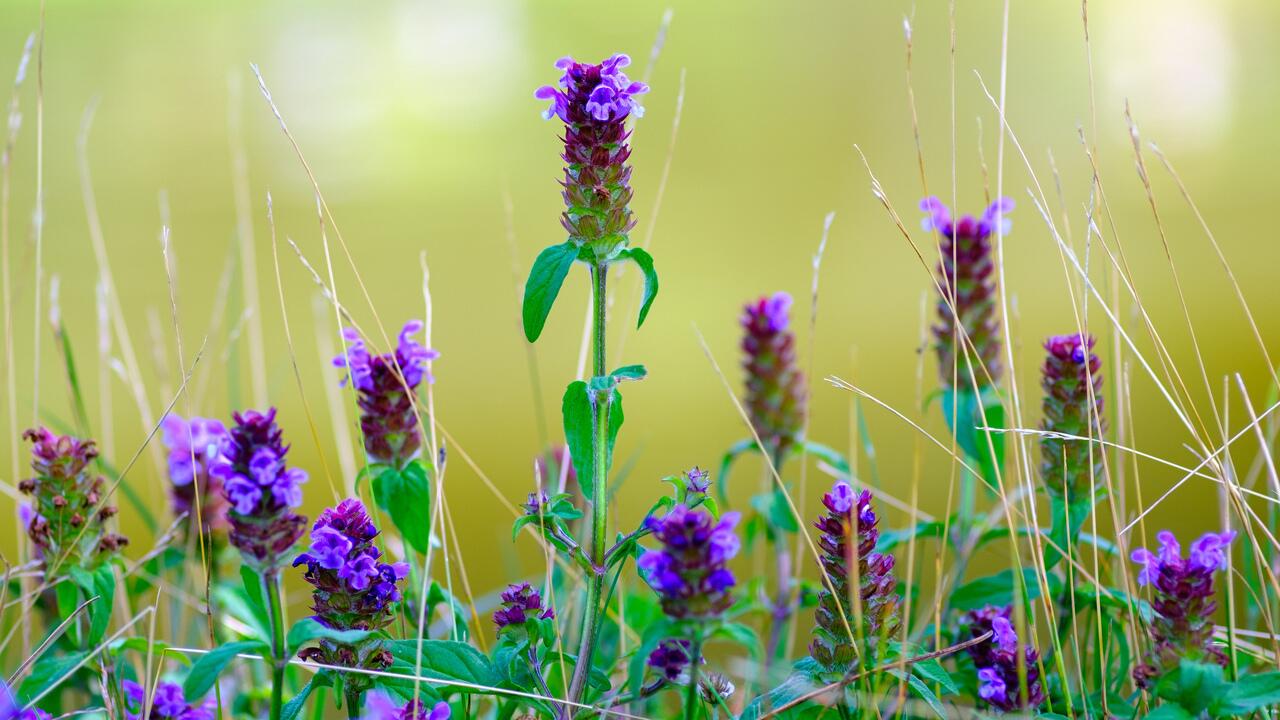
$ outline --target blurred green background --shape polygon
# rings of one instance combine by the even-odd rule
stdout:
[[[170,223],[183,350],[188,362],[207,335],[193,414],[222,417],[252,401],[242,294],[234,255],[237,221],[231,125],[242,125],[270,399],[278,407],[297,463],[311,472],[307,510],[313,514],[332,499],[303,404],[305,394],[330,473],[341,470],[326,389],[339,379],[325,355],[337,341],[333,313],[317,309],[316,288],[284,241],[288,236],[326,273],[312,186],[255,85],[248,63],[258,63],[323,192],[388,333],[423,313],[421,252],[431,265],[438,418],[452,437],[446,487],[470,581],[478,593],[541,565],[531,543],[510,544],[510,516],[463,459],[465,454],[515,503],[532,489],[531,459],[544,444],[540,421],[557,431],[559,395],[576,370],[586,299],[585,272],[574,272],[536,350],[538,408],[518,319],[516,284],[540,247],[561,241],[557,125],[540,120],[532,90],[557,78],[552,62],[565,53],[589,60],[628,51],[642,76],[666,7],[675,13],[634,138],[636,242],[650,234],[663,290],[644,330],[626,333],[621,362],[646,364],[651,379],[626,389],[627,416],[616,466],[629,468],[620,506],[631,524],[663,489],[656,479],[696,464],[711,468],[746,429],[698,344],[699,330],[738,393],[737,317],[745,300],[777,289],[795,293],[802,360],[812,370],[812,438],[841,449],[850,447],[851,396],[821,381],[831,373],[851,380],[943,437],[938,408],[921,411],[919,398],[936,384],[933,353],[925,353],[922,392],[916,374],[927,273],[876,199],[854,144],[859,145],[931,266],[934,239],[918,231],[921,184],[907,93],[903,18],[914,14],[914,89],[930,190],[950,200],[953,172],[962,211],[977,212],[985,205],[979,147],[996,184],[998,120],[976,77],[999,92],[1002,3],[959,3],[953,77],[947,3],[673,0],[589,4],[557,1],[211,2],[61,0],[47,4],[44,67],[45,284],[36,289],[31,225],[36,169],[34,71],[20,97],[24,121],[14,156],[10,227],[19,428],[0,423],[7,437],[30,425],[34,403],[33,295],[56,274],[62,318],[76,351],[91,418],[115,465],[126,465],[146,435],[128,385],[99,362],[94,259],[75,152],[85,107],[98,103],[87,152],[111,269],[145,381],[148,411],[158,416],[174,393],[177,357],[159,228]],[[1088,5],[1095,109],[1090,105],[1090,68],[1079,2],[1014,2],[1009,19],[1008,118],[1060,222],[1068,217],[1072,242],[1083,254],[1090,174],[1079,130],[1094,144],[1112,217],[1098,224],[1114,248],[1116,231],[1147,311],[1159,328],[1208,423],[1210,411],[1161,239],[1143,193],[1122,113],[1126,99],[1142,132],[1174,161],[1224,249],[1268,339],[1280,332],[1275,211],[1280,93],[1280,5],[1262,0],[1132,0]],[[1214,394],[1239,371],[1261,410],[1270,377],[1221,266],[1175,185],[1148,151],[1147,165]],[[1018,203],[1004,250],[1026,424],[1038,423],[1039,341],[1075,327],[1068,282],[1055,242],[1027,196],[1033,182],[1014,144],[1004,144],[1003,187]],[[877,474],[885,491],[907,499],[918,456],[922,510],[942,513],[952,465],[888,412],[865,407]],[[1127,350],[1137,447],[1194,466],[1188,433]],[[1155,513],[1156,523],[1198,533],[1217,525],[1217,490],[1195,479]],[[0,70],[9,78],[40,11],[33,0],[0,3]],[[66,384],[47,324],[42,323],[38,411],[48,420],[70,418]],[[303,389],[293,379],[273,268],[265,196],[273,195],[283,289]],[[807,330],[812,263],[825,214],[834,210],[815,337]],[[373,316],[329,228],[338,292],[360,322],[373,329]],[[158,514],[166,504],[154,457],[144,453],[129,475]],[[660,214],[655,211],[682,72],[687,77],[683,113]],[[1148,503],[1181,475],[1145,460],[1137,465]],[[613,349],[630,322],[637,277],[626,274],[615,308]],[[1115,308],[1140,348],[1158,366],[1130,298]],[[1103,340],[1108,384],[1116,381],[1110,328],[1094,303],[1088,313]],[[2,442],[3,516],[13,513],[11,445]],[[812,512],[828,479],[811,469],[801,507]],[[1095,243],[1088,259],[1096,281],[1108,287],[1108,259]],[[150,542],[126,508],[123,519],[139,554]],[[211,330],[225,276],[232,279],[220,329]],[[1233,381],[1228,416],[1234,429],[1244,416]],[[102,377],[110,384],[109,428],[102,428]],[[743,493],[759,475],[750,461],[739,470]],[[1246,466],[1258,446],[1246,437],[1236,461]],[[0,548],[12,560],[15,534],[4,532]],[[1061,175],[1061,205],[1054,189],[1050,153]],[[868,477],[872,459],[860,450],[859,470]],[[517,257],[509,250],[507,197]],[[123,358],[117,337],[107,354]]]

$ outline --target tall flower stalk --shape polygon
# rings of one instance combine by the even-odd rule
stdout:
[[[789,329],[792,297],[783,291],[758,299],[746,305],[740,320],[743,331],[741,346],[745,379],[745,407],[762,452],[768,456],[780,477],[785,460],[803,440],[804,418],[807,396],[804,376],[797,366],[794,333]],[[787,529],[769,523],[766,535],[775,552],[777,588],[770,613],[769,636],[762,676],[768,677],[770,666],[779,652],[792,611],[792,566]],[[768,507],[784,504],[781,488],[772,488],[771,479],[767,479],[763,499]]]
[[[301,484],[306,482],[308,476],[301,469],[287,467],[285,460],[289,448],[283,442],[282,433],[275,421],[276,410],[272,408],[265,413],[252,410],[234,414],[234,422],[224,449],[225,462],[214,465],[213,474],[223,481],[223,492],[229,504],[230,541],[241,553],[244,562],[262,577],[271,620],[273,672],[271,719],[278,720],[282,714],[284,672],[287,661],[285,644],[284,609],[280,584],[280,569],[288,563],[293,546],[305,530],[307,518],[292,511],[302,504]]]
[[[977,691],[979,697],[998,712],[1011,712],[1020,710],[1033,711],[1045,701],[1038,664],[1039,655],[1029,642],[1021,643],[1011,621],[1011,607],[987,606],[967,613],[966,620],[971,637],[978,638],[991,632],[991,638],[967,649],[976,666],[979,684]],[[1019,644],[1023,650],[1019,658]]]
[[[640,248],[629,248],[629,233],[636,223],[629,204],[632,198],[628,119],[644,112],[635,97],[649,90],[643,83],[630,81],[624,71],[631,59],[618,53],[598,64],[582,63],[566,56],[554,64],[562,74],[557,85],[538,88],[534,97],[551,102],[543,118],[558,118],[564,125],[562,194],[565,206],[560,222],[568,237],[564,243],[547,248],[537,257],[524,290],[523,316],[525,335],[530,342],[537,340],[565,277],[575,262],[584,262],[590,270],[592,293],[592,380],[570,384],[564,401],[566,434],[577,472],[591,503],[588,556],[590,564],[577,659],[568,693],[569,701],[578,701],[585,691],[604,610],[604,592],[608,545],[608,476],[613,440],[622,421],[618,380],[643,377],[632,372],[625,377],[609,374],[606,364],[607,278],[611,263],[632,260],[645,274],[645,295],[639,319],[642,324],[657,293],[657,277],[651,256]]]
[[[1103,482],[1103,456],[1099,447],[1088,441],[1065,439],[1059,435],[1070,435],[1098,440],[1103,438],[1106,428],[1103,404],[1101,361],[1093,351],[1094,339],[1076,334],[1049,337],[1045,342],[1046,358],[1042,370],[1042,387],[1044,391],[1042,429],[1055,435],[1044,435],[1041,440],[1041,478],[1049,495],[1072,505],[1093,499],[1093,484]]]

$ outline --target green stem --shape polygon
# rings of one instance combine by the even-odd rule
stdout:
[[[684,712],[684,720],[694,720],[701,702],[699,696],[699,672],[703,640],[701,627],[694,629],[690,650],[689,686],[688,684]]]
[[[352,691],[349,687],[345,692],[345,703],[347,707],[347,715],[350,720],[357,720],[360,716],[360,708],[359,710],[361,692],[357,691]]]
[[[287,662],[285,645],[284,612],[278,573],[273,571],[264,575],[263,580],[269,604],[272,637],[271,642],[272,668],[273,669],[270,720],[278,720],[282,717],[284,675]]]
[[[589,577],[583,624],[578,656],[569,688],[569,700],[580,703],[592,663],[595,644],[604,607],[602,602],[608,535],[607,494],[609,403],[611,391],[600,393],[590,390],[594,414],[593,446],[594,466],[592,490],[590,558],[595,570]],[[592,266],[593,310],[593,376],[600,377],[606,376],[607,263]]]

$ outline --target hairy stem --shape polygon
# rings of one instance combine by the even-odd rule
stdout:
[[[284,614],[279,577],[277,572],[272,571],[264,575],[263,579],[265,591],[268,597],[271,626],[272,686],[270,719],[280,720],[283,708],[283,695],[284,675],[287,662],[285,643]]]
[[[592,490],[590,559],[596,570],[589,577],[579,653],[570,685],[569,699],[580,703],[591,666],[603,608],[602,601],[608,538],[607,493],[609,402],[611,391],[597,393],[592,389],[591,396],[594,413],[593,450],[594,467]],[[600,377],[606,375],[606,331],[607,297],[606,292],[607,264],[592,265],[593,311],[593,376]]]
[[[685,702],[684,715],[686,720],[692,720],[696,717],[698,708],[700,704],[699,691],[699,671],[703,640],[701,626],[694,630],[690,648],[689,683]]]

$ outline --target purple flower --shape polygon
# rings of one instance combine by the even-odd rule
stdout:
[[[832,670],[846,670],[859,655],[854,640],[862,637],[873,650],[882,642],[896,634],[899,626],[898,608],[901,600],[896,591],[897,580],[893,572],[895,561],[892,555],[873,552],[879,537],[877,526],[878,519],[871,504],[871,493],[865,490],[857,494],[846,482],[836,482],[822,500],[828,512],[814,521],[814,526],[821,534],[818,541],[823,572],[830,586],[824,580],[815,611],[814,638],[810,645],[810,655],[823,666]],[[857,562],[857,577],[863,625],[860,631],[849,624],[856,614],[850,606],[854,579],[850,564],[851,559]]]
[[[706,619],[719,615],[733,602],[729,592],[737,582],[725,564],[738,553],[741,545],[735,530],[739,517],[738,513],[726,513],[717,521],[710,513],[703,510],[690,510],[686,505],[677,505],[661,518],[651,516],[645,519],[645,527],[663,547],[646,551],[636,563],[647,582],[659,595],[664,612],[674,619]]]
[[[146,720],[214,720],[217,701],[213,697],[197,703],[188,702],[183,694],[182,687],[176,683],[162,682],[157,685],[151,700],[151,708]],[[124,680],[123,687],[126,705],[124,713],[126,720],[142,720],[142,713],[146,703],[146,689],[136,682]]]
[[[510,626],[522,626],[528,621],[534,619],[550,619],[556,616],[550,608],[544,608],[540,593],[527,583],[510,584],[502,594],[502,606],[494,612],[493,619],[499,631]]]
[[[978,670],[978,696],[997,711],[1006,712],[1021,710],[1035,710],[1045,699],[1040,680],[1037,652],[1029,643],[1023,646],[1022,662],[1026,686],[1026,699],[1024,703],[1019,670],[1018,637],[1010,618],[1011,607],[988,606],[966,613],[966,622],[971,637],[980,637],[988,632],[993,633],[988,640],[966,649]]]
[[[667,639],[660,642],[656,648],[650,653],[646,661],[647,665],[655,670],[669,683],[676,683],[683,680],[686,685],[689,679],[687,674],[691,659],[692,649],[690,641],[682,639]]]
[[[1183,559],[1180,543],[1170,531],[1161,531],[1157,536],[1160,546],[1156,554],[1145,548],[1134,549],[1130,559],[1139,564],[1138,585],[1152,587],[1152,608],[1156,614],[1149,627],[1153,642],[1143,663],[1134,670],[1134,676],[1140,687],[1152,687],[1156,678],[1177,667],[1182,659],[1226,665],[1226,656],[1212,641],[1215,600],[1215,574],[1228,566],[1229,545],[1235,536],[1234,531],[1205,534],[1193,543],[1189,555]]]
[[[232,507],[227,514],[231,525],[230,540],[241,552],[246,561],[263,573],[275,573],[284,562],[291,548],[305,530],[306,518],[293,512],[302,502],[300,485],[308,480],[305,472],[285,466],[288,447],[283,444],[282,433],[275,421],[276,412],[273,408],[264,414],[252,410],[234,414],[235,423],[224,442],[223,461],[210,467],[210,475],[223,482],[223,494]]]
[[[227,528],[226,510],[228,504],[223,494],[222,481],[213,471],[214,466],[226,463],[221,454],[229,436],[224,425],[218,420],[194,417],[188,421],[177,415],[169,414],[162,423],[162,441],[167,450],[171,502],[175,516],[186,514],[188,529],[196,525],[192,518],[199,506],[201,528],[207,531],[213,530],[222,531]]]
[[[371,355],[357,331],[349,328],[342,332],[348,343],[346,353],[333,359],[333,365],[349,372],[343,383],[350,381],[357,389],[365,449],[372,462],[388,464],[400,469],[421,453],[422,440],[419,420],[415,406],[416,390],[423,381],[433,382],[426,363],[439,357],[439,353],[420,344],[412,337],[423,330],[422,322],[414,320],[406,323],[400,333],[395,351],[384,355]]]
[[[101,506],[103,479],[90,471],[90,463],[99,455],[93,441],[56,435],[44,427],[26,431],[22,436],[32,442],[32,467],[36,476],[18,482],[19,491],[31,497],[31,504],[21,513],[28,535],[41,557],[65,559],[59,570],[65,572],[74,565],[92,570],[129,542],[127,538],[106,529],[107,521],[116,514],[116,507],[108,505]]]
[[[744,332],[741,344],[746,391],[745,404],[754,429],[767,453],[779,465],[789,450],[801,442],[807,397],[804,377],[797,366],[794,335],[788,328],[792,298],[782,291],[770,296],[762,297],[746,306],[740,320]]]
[[[401,562],[387,564],[380,561],[381,553],[373,542],[379,533],[359,500],[352,498],[322,512],[312,529],[310,549],[294,560],[294,566],[306,565],[305,580],[313,586],[313,618],[325,627],[337,630],[382,630],[394,620],[396,603],[402,599],[398,584],[408,575],[408,565]],[[377,638],[372,636],[351,644],[322,638],[316,646],[305,648],[299,652],[299,657],[320,663],[382,671],[391,664],[392,658]],[[371,681],[368,675],[352,675],[346,682],[357,684],[359,692],[365,690]]]
[[[1046,358],[1042,371],[1042,387],[1044,392],[1042,429],[1051,433],[1103,439],[1107,426],[1103,405],[1101,361],[1092,351],[1095,339],[1073,334],[1050,337],[1045,343]],[[1069,505],[1089,499],[1090,488],[1103,485],[1105,468],[1101,447],[1082,440],[1071,440],[1050,435],[1041,437],[1041,476],[1049,495],[1065,499]]]
[[[704,495],[708,492],[711,481],[709,473],[696,466],[685,473],[685,489],[688,494],[693,495]]]
[[[398,705],[389,697],[379,692],[369,694],[365,702],[365,713],[361,716],[361,720],[448,720],[451,716],[451,710],[448,703],[441,701],[429,707],[416,700],[411,700],[403,705]]]
[[[997,298],[990,237],[999,223],[1003,234],[1008,232],[1010,221],[1002,216],[1013,209],[1013,200],[1001,198],[987,208],[980,219],[967,215],[954,222],[949,209],[935,196],[923,199],[919,207],[928,214],[921,224],[926,231],[936,231],[940,238],[940,260],[937,272],[941,293],[937,306],[939,321],[933,328],[939,361],[940,378],[944,387],[951,387],[954,380],[964,387],[970,384],[967,359],[970,343],[980,366],[973,367],[973,376],[980,388],[998,383],[1002,375]]]
[[[631,152],[625,119],[644,113],[634,98],[649,89],[642,83],[632,82],[622,70],[631,62],[627,56],[618,54],[596,65],[580,63],[566,56],[554,64],[563,73],[557,86],[543,86],[535,92],[534,97],[551,102],[544,118],[558,117],[565,123],[563,196],[566,208],[561,221],[573,246],[593,248],[596,261],[605,262],[613,259],[629,242],[628,234],[635,224],[629,205],[632,195],[630,184],[631,167],[627,163]]]
[[[22,708],[20,704],[4,680],[0,678],[0,720],[52,720],[50,713],[35,707]]]

